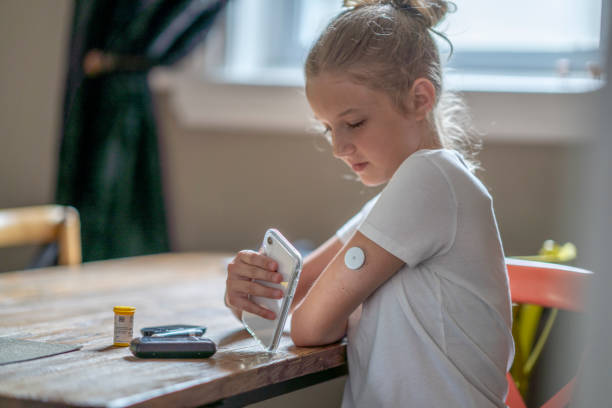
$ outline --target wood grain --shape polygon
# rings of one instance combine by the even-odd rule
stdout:
[[[0,274],[0,335],[31,340],[84,345],[80,351],[31,361],[0,366],[0,407],[38,406],[111,407],[137,407],[198,406],[266,386],[346,364],[345,343],[313,348],[298,348],[293,345],[287,333],[283,336],[277,354],[264,353],[223,304],[226,256],[222,254],[167,254],[83,264],[79,266],[49,268]],[[206,335],[215,341],[219,351],[209,359],[168,360],[135,358],[128,349],[112,347],[113,327],[113,310],[114,305],[135,305],[135,333],[145,326],[182,323],[208,326]]]

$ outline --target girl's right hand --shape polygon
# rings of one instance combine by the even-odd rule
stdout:
[[[239,319],[243,311],[247,311],[258,315],[264,318],[272,320],[276,318],[275,313],[260,306],[251,300],[248,296],[256,296],[265,297],[273,299],[279,299],[283,297],[283,292],[278,289],[266,286],[254,281],[254,280],[278,283],[282,282],[282,275],[277,272],[278,265],[273,259],[266,256],[261,253],[249,250],[244,250],[239,252],[233,260],[229,263],[226,284],[225,304],[232,309]]]

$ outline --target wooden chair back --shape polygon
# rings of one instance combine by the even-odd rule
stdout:
[[[44,244],[57,242],[59,251],[58,260],[59,265],[76,265],[82,262],[80,227],[80,220],[78,212],[75,208],[69,206],[51,205],[44,205],[9,209],[0,209],[0,247],[6,247],[33,244]]]

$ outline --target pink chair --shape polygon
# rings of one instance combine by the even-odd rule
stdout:
[[[551,308],[556,308],[573,311],[581,311],[584,304],[583,300],[592,272],[586,270],[573,267],[533,261],[506,258],[512,302],[519,303],[535,304]],[[544,408],[561,408],[567,406],[570,402],[575,381],[575,376],[541,407]],[[510,408],[527,408],[509,372],[508,373],[509,392],[506,402]]]

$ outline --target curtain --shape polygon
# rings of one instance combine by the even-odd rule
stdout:
[[[77,0],[75,4],[65,96],[63,123],[57,182],[56,199],[58,203],[77,207],[81,217],[83,260],[88,261],[169,251],[154,109],[147,79],[148,70],[156,66],[173,64],[187,54],[205,38],[215,18],[225,5],[226,0]]]

